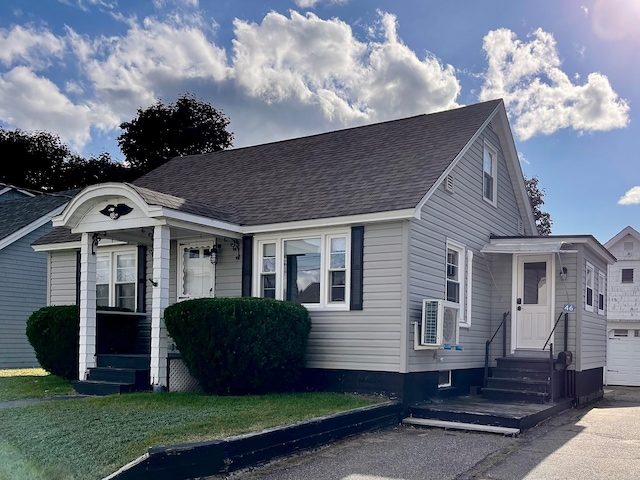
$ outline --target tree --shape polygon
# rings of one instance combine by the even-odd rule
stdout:
[[[546,236],[550,235],[553,222],[552,221],[549,213],[542,211],[541,207],[544,203],[545,189],[540,189],[538,185],[539,181],[538,176],[534,176],[528,180],[525,176],[525,184],[535,219],[538,232],[539,235]]]
[[[184,94],[173,104],[165,105],[160,101],[144,110],[140,108],[137,111],[137,117],[120,125],[123,132],[117,138],[119,147],[134,171],[141,175],[156,168],[175,156],[179,156],[218,151],[232,146],[233,133],[226,131],[230,119],[206,102],[196,100],[194,95]]]

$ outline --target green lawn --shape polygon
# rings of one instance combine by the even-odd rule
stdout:
[[[0,479],[82,479],[101,478],[146,452],[147,447],[222,438],[377,403],[383,399],[325,393],[280,394],[242,397],[221,397],[184,393],[137,393],[123,395],[44,403],[33,406],[0,410]]]
[[[49,397],[59,395],[67,395],[73,393],[70,382],[53,375],[50,375],[42,369],[17,369],[13,370],[0,370],[0,401],[6,401],[30,398],[38,398]]]

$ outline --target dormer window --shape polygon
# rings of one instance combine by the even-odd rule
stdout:
[[[497,190],[497,151],[485,143],[483,155],[483,198],[487,201],[496,206],[497,200],[496,190]]]

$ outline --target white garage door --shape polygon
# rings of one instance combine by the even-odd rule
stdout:
[[[609,332],[608,337],[607,362],[606,383],[609,385],[640,386],[640,330],[632,330],[616,329]]]

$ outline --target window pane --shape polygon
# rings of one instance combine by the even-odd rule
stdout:
[[[622,269],[622,283],[633,283],[633,273],[634,273],[633,269]]]
[[[116,276],[116,282],[135,282],[136,276],[135,254],[123,254],[116,256],[116,263],[117,267]]]
[[[346,271],[331,271],[330,274],[330,302],[345,302]]]
[[[99,307],[109,307],[109,284],[102,284],[96,286],[96,305]]]
[[[459,284],[456,282],[447,280],[447,301],[453,302],[456,303],[460,303],[459,288]]]
[[[490,176],[493,172],[493,156],[489,151],[485,149],[484,152],[483,164],[483,168],[484,172],[489,174]]]
[[[451,280],[458,280],[459,253],[455,250],[449,249],[447,253],[447,278]]]
[[[540,305],[547,305],[547,299],[546,268],[546,262],[526,262],[524,265],[523,292],[523,304]]]
[[[493,179],[489,174],[485,173],[483,183],[484,197],[488,199],[493,199]]]
[[[346,268],[345,260],[346,248],[346,238],[331,238],[331,250],[330,269],[339,269]]]
[[[135,310],[135,283],[129,283],[125,284],[116,284],[116,306],[123,308],[127,308],[133,311]]]
[[[261,296],[264,298],[271,298],[275,299],[275,287],[276,279],[274,273],[269,275],[262,275],[262,289]]]
[[[96,284],[108,284],[110,281],[110,256],[109,255],[105,256],[98,256],[96,260]],[[108,290],[107,292],[107,298],[108,296]]]
[[[603,294],[599,294],[599,302],[598,307],[600,311],[603,311],[604,309],[604,296]]]
[[[320,273],[321,267],[320,238],[312,238],[314,239],[296,240],[285,241],[285,267],[284,271],[285,279],[285,299],[291,301],[302,303],[320,303]]]
[[[272,272],[276,271],[275,244],[263,244],[263,250],[262,271],[266,273]]]

